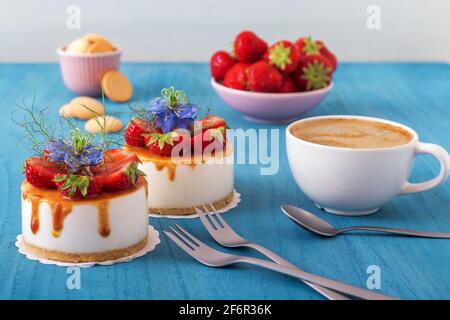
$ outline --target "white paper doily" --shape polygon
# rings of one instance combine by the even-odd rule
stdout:
[[[153,226],[149,225],[149,229],[148,238],[147,244],[139,251],[129,256],[120,258],[116,260],[97,262],[73,263],[66,262],[62,262],[40,258],[33,254],[28,252],[22,241],[22,234],[18,235],[15,244],[17,246],[19,253],[25,255],[28,259],[32,260],[36,260],[44,264],[48,264],[60,266],[65,267],[74,266],[85,267],[85,268],[93,266],[97,264],[100,265],[110,265],[118,263],[127,262],[140,257],[154,250],[160,242],[159,232],[153,228]]]
[[[230,203],[225,206],[221,208],[216,210],[217,212],[222,213],[226,212],[231,209],[236,207],[241,200],[241,194],[235,190],[234,191],[233,197]],[[155,218],[159,218],[180,219],[185,219],[198,218],[199,216],[196,212],[195,214],[185,215],[171,215],[153,214],[149,214],[149,217]]]

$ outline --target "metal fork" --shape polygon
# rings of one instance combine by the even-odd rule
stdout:
[[[245,263],[258,266],[292,276],[305,281],[325,287],[332,290],[338,291],[357,298],[373,300],[395,300],[396,298],[381,294],[323,277],[272,262],[256,258],[233,255],[216,250],[208,246],[196,238],[178,225],[176,224],[178,231],[174,227],[169,227],[172,232],[164,231],[165,234],[178,246],[196,260],[206,265],[213,267],[222,267],[238,263]]]
[[[292,268],[299,269],[299,268],[289,262],[261,245],[248,241],[235,232],[227,223],[216,210],[212,204],[209,204],[210,208],[214,211],[214,216],[218,219],[218,223],[213,217],[207,206],[203,206],[204,211],[197,208],[194,208],[199,215],[201,221],[211,236],[221,245],[227,247],[249,247],[258,251],[275,262]],[[350,298],[337,292],[303,281],[306,284],[330,300],[350,300]]]

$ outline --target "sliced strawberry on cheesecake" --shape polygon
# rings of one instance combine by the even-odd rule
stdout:
[[[53,180],[56,184],[57,189],[58,189],[63,197],[73,199],[81,199],[91,197],[98,195],[102,192],[102,185],[100,181],[96,176],[77,175],[61,174],[57,174]]]
[[[129,123],[125,131],[124,138],[127,144],[127,145],[134,146],[142,147],[145,146],[145,139],[144,134],[148,133],[148,122],[142,119],[138,118],[133,118]]]
[[[223,147],[226,143],[226,133],[227,125],[223,118],[213,115],[211,115],[197,121],[197,122],[194,128],[194,135],[191,139],[191,145],[194,151],[194,152],[198,153],[197,149],[201,146],[202,153],[207,147],[214,142],[216,149]]]
[[[24,164],[24,168],[26,180],[31,184],[36,187],[41,188],[55,188],[55,183],[53,180],[56,175],[64,173],[68,171],[61,165],[55,162],[51,162],[46,159],[42,158],[37,158],[33,157],[26,160]]]
[[[182,129],[178,129],[164,134],[161,130],[155,130],[155,132],[146,134],[145,136],[146,146],[152,153],[163,156],[170,157],[175,146],[183,142],[184,140],[189,138],[189,131]]]
[[[96,176],[99,181],[105,190],[116,191],[126,190],[134,186],[138,180],[140,176],[146,176],[143,172],[137,168],[139,160],[136,155],[120,149],[112,149],[105,152],[104,158],[104,162]]]

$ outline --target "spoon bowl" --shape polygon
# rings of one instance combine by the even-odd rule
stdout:
[[[319,235],[329,237],[335,236],[337,233],[337,229],[330,224],[324,220],[313,214],[303,209],[290,205],[282,205],[281,210],[295,223],[306,229],[307,229]]]

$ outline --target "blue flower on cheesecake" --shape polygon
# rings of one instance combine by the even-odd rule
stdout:
[[[52,161],[65,163],[68,167],[70,172],[78,172],[82,167],[89,166],[94,166],[100,163],[103,159],[103,149],[94,144],[94,136],[89,134],[84,134],[77,128],[72,130],[68,139],[53,139],[48,142],[48,153],[47,155]]]
[[[176,129],[186,129],[193,123],[197,114],[197,106],[191,103],[183,90],[175,90],[173,86],[169,88],[166,88],[161,91],[161,96],[156,98],[151,101],[150,113],[155,127],[161,129],[164,134],[172,131]]]

